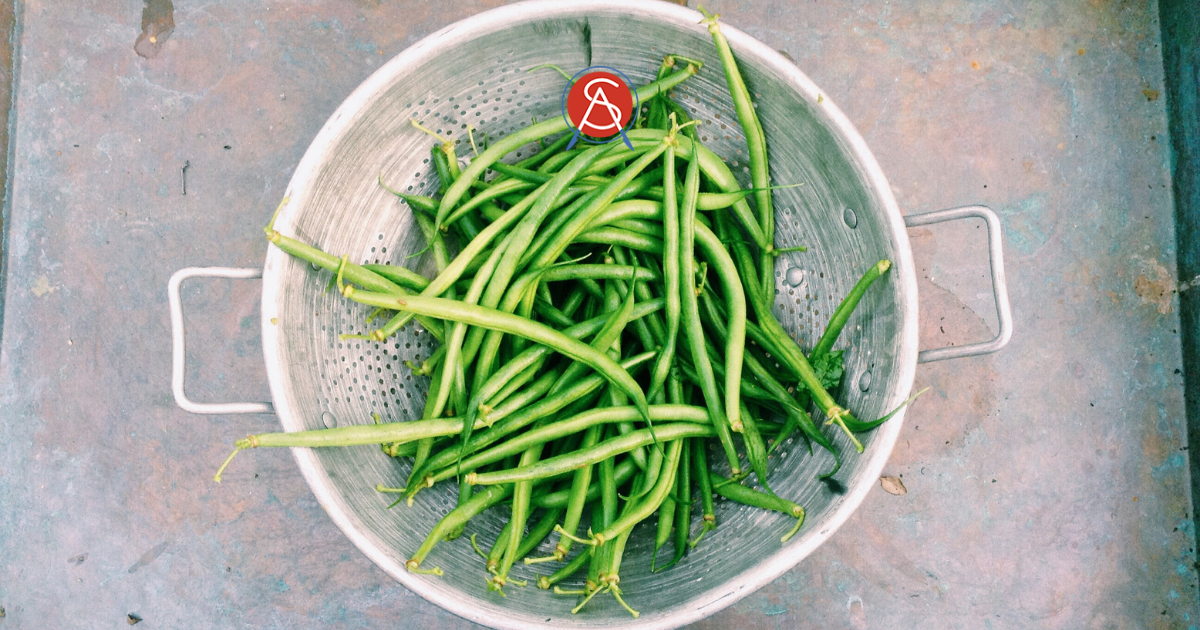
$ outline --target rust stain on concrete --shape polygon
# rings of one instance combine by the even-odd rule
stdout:
[[[137,54],[144,58],[151,59],[157,56],[165,42],[170,38],[175,26],[173,17],[174,9],[171,0],[145,0],[142,16],[141,25],[142,30],[135,42],[134,48]]]
[[[1165,266],[1156,260],[1144,261],[1147,267],[1145,273],[1139,274],[1134,283],[1134,290],[1143,303],[1155,305],[1160,314],[1171,313],[1173,296],[1176,291],[1175,280]]]

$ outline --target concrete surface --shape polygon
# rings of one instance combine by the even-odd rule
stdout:
[[[849,116],[872,146],[906,213],[982,202],[1003,216],[1016,331],[1012,344],[998,355],[919,367],[917,384],[933,390],[913,407],[888,469],[909,488],[903,497],[876,491],[829,543],[782,579],[700,624],[699,628],[1189,628],[1199,624],[1176,295],[1175,242],[1157,5],[1152,2],[864,2],[713,2],[706,7],[793,58]],[[260,452],[239,461],[240,473],[218,487],[209,480],[234,437],[277,427],[272,416],[199,417],[174,408],[165,284],[172,270],[189,265],[260,266],[266,246],[259,231],[310,139],[344,97],[385,60],[430,32],[493,4],[315,0],[287,2],[176,2],[119,2],[36,2],[17,5],[18,55],[0,385],[0,628],[116,628],[134,612],[144,628],[463,628],[469,625],[405,591],[360,555],[321,512],[286,452]],[[215,281],[186,286],[190,395],[199,401],[268,399],[257,340],[257,282]],[[921,281],[924,346],[986,338],[995,332],[980,225],[911,230]]]

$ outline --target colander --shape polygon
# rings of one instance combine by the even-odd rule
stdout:
[[[424,246],[410,210],[376,183],[380,173],[391,186],[423,195],[436,192],[436,177],[428,158],[432,140],[410,126],[412,118],[458,142],[459,156],[472,154],[466,131],[473,126],[477,143],[503,136],[536,120],[559,115],[565,79],[553,70],[526,72],[537,64],[554,63],[571,73],[595,64],[617,68],[638,85],[651,81],[665,53],[701,59],[706,67],[676,91],[676,99],[704,124],[697,129],[703,142],[729,162],[746,187],[750,186],[745,145],[710,37],[695,11],[664,2],[564,2],[536,0],[487,11],[432,34],[385,64],[350,95],[315,137],[285,192],[290,199],[274,225],[281,232],[361,262],[412,264],[406,256]],[[867,451],[858,456],[843,435],[829,430],[845,460],[833,483],[815,479],[833,463],[827,454],[808,455],[802,443],[785,445],[771,462],[773,490],[804,505],[809,515],[802,531],[783,546],[779,538],[793,523],[785,516],[717,501],[718,528],[682,562],[664,573],[649,573],[653,523],[643,523],[629,541],[622,565],[622,590],[642,616],[635,620],[610,597],[597,597],[578,615],[569,614],[575,600],[535,588],[508,588],[506,598],[486,591],[484,566],[465,539],[440,544],[427,561],[444,569],[445,577],[409,574],[403,564],[435,523],[455,505],[457,489],[449,484],[420,493],[414,505],[385,510],[393,498],[375,493],[375,484],[402,485],[410,469],[371,446],[293,451],[302,473],[332,520],[367,556],[408,588],[459,616],[495,628],[676,628],[724,608],[791,569],[843,524],[878,479],[904,418],[902,414],[862,438]],[[974,216],[986,220],[1000,333],[990,342],[918,352],[918,297],[913,261],[903,218],[885,178],[865,143],[834,103],[786,58],[729,25],[724,26],[768,137],[772,182],[805,184],[775,192],[778,246],[807,245],[809,251],[781,256],[776,263],[776,315],[794,337],[811,346],[840,299],[869,265],[884,257],[894,262],[890,273],[872,288],[845,330],[846,366],[840,399],[862,419],[879,417],[908,397],[918,362],[995,352],[1012,334],[997,217],[985,207],[960,208],[907,218],[909,226]],[[339,333],[364,332],[367,309],[324,290],[326,275],[270,247],[263,269],[189,268],[176,273],[169,285],[175,344],[173,391],[181,408],[198,413],[275,412],[286,432],[372,422],[372,412],[389,422],[419,418],[428,378],[412,376],[402,362],[429,357],[435,342],[414,323],[383,343],[339,339]],[[197,404],[183,392],[184,348],[178,285],[189,276],[257,277],[262,273],[262,339],[273,403]],[[467,531],[490,543],[503,525],[503,513],[486,513],[472,521]],[[549,566],[516,564],[512,577],[533,580]],[[531,144],[517,152],[518,158],[538,149]],[[535,555],[550,554],[548,542]]]

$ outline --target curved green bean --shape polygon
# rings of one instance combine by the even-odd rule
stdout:
[[[641,429],[631,433],[604,441],[591,451],[564,455],[543,460],[537,464],[529,467],[483,473],[475,472],[468,474],[468,481],[474,485],[492,485],[554,476],[569,472],[585,465],[597,463],[615,455],[626,453],[636,448],[652,444],[655,440],[648,429]],[[655,429],[658,441],[663,442],[688,437],[710,437],[715,435],[711,423],[703,425],[686,422],[674,422]]]

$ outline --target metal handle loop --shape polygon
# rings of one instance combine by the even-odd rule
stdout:
[[[1001,228],[998,216],[989,208],[982,206],[966,206],[904,217],[909,228],[968,218],[980,218],[986,222],[987,227],[992,283],[998,318],[999,332],[991,341],[919,351],[918,362],[923,363],[993,353],[1004,347],[1011,338],[1013,325],[1003,259]]]
[[[197,403],[188,399],[184,392],[185,350],[183,316],[180,294],[180,286],[183,280],[194,277],[212,277],[242,279],[262,278],[262,270],[253,268],[201,267],[190,267],[179,270],[173,274],[168,283],[168,298],[172,328],[173,352],[172,379],[172,390],[177,405],[186,411],[198,414],[234,414],[273,413],[273,406],[268,403]]]

